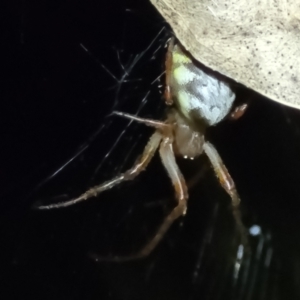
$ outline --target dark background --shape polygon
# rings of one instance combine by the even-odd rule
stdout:
[[[250,238],[251,254],[246,255],[240,273],[234,277],[238,241],[230,211],[229,199],[219,186],[205,157],[193,162],[178,161],[188,179],[198,174],[201,178],[190,191],[188,215],[173,226],[156,250],[144,260],[125,263],[96,263],[89,254],[96,253],[102,257],[131,254],[138,250],[154,234],[155,230],[172,206],[173,189],[157,156],[146,171],[136,180],[104,194],[99,198],[65,209],[49,211],[36,211],[31,207],[37,203],[51,203],[60,194],[65,200],[76,196],[91,186],[114,176],[131,165],[142,150],[152,130],[116,117],[107,117],[114,109],[157,119],[164,117],[164,106],[157,78],[162,74],[164,66],[164,45],[170,34],[168,26],[148,1],[101,0],[97,1],[17,1],[3,2],[1,70],[3,74],[1,86],[0,131],[1,137],[0,178],[1,272],[1,299],[142,299],[298,299],[300,278],[299,233],[300,167],[299,112],[280,105],[243,88],[238,89],[239,101],[249,101],[249,109],[243,118],[235,122],[226,121],[208,132],[208,139],[215,144],[235,181],[241,196],[244,221],[248,228],[257,223],[263,231],[259,236]]]

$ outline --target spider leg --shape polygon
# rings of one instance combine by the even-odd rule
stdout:
[[[177,218],[186,214],[187,206],[188,193],[186,184],[184,178],[179,169],[176,162],[175,157],[173,150],[173,141],[169,138],[164,138],[162,142],[159,150],[161,159],[164,166],[173,184],[177,201],[177,204],[165,219],[158,229],[156,233],[152,239],[143,247],[141,251],[134,255],[121,257],[116,256],[112,257],[100,257],[94,254],[90,255],[97,261],[123,262],[141,258],[148,256],[155,248],[164,236],[167,231]]]
[[[175,39],[176,38],[172,37],[171,38],[168,43],[168,48],[166,56],[165,67],[166,67],[165,78],[165,87],[164,96],[165,102],[167,105],[171,105],[173,104],[173,100],[171,90],[171,80],[173,60],[172,52],[174,47]]]
[[[158,148],[162,138],[161,134],[157,130],[150,138],[141,156],[131,168],[125,172],[101,184],[91,188],[84,193],[78,197],[69,201],[53,204],[42,206],[38,206],[37,209],[49,209],[65,207],[69,206],[88,199],[92,197],[96,197],[98,195],[102,192],[112,188],[124,181],[131,180],[137,176],[147,167],[155,153]]]
[[[245,113],[248,107],[248,104],[246,103],[243,104],[236,107],[235,108],[230,114],[229,116],[231,120],[237,120],[242,117]]]
[[[169,128],[170,125],[160,121],[144,118],[139,117],[129,114],[123,112],[115,111],[111,114],[113,114],[126,118],[142,123],[148,126],[153,127],[158,129],[162,129]]]
[[[244,246],[248,246],[247,231],[241,219],[241,214],[239,204],[240,206],[240,198],[236,189],[235,184],[228,171],[216,149],[212,144],[206,141],[203,146],[204,151],[208,157],[212,165],[216,175],[221,185],[231,198],[231,200],[233,211],[233,215],[235,219],[238,229],[241,235],[242,243]]]
[[[162,142],[159,150],[161,159],[164,166],[171,180],[175,190],[175,195],[177,202],[177,204],[165,219],[159,228],[157,232],[153,238],[148,242],[140,252],[138,256],[142,257],[146,256],[151,253],[163,237],[167,231],[176,219],[186,214],[188,196],[188,192],[185,180],[176,162],[174,153],[173,148],[173,143],[166,137]]]

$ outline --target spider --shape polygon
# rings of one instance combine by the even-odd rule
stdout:
[[[166,121],[160,121],[142,118],[122,112],[114,112],[114,114],[123,117],[142,123],[155,129],[142,154],[131,168],[125,172],[101,184],[91,188],[77,198],[61,203],[39,206],[38,209],[49,209],[66,207],[99,195],[101,193],[116,186],[124,181],[131,180],[138,176],[147,167],[155,153],[158,151],[163,165],[171,180],[174,187],[177,204],[161,224],[153,238],[136,254],[128,257],[114,257],[108,260],[121,261],[145,257],[153,251],[175,220],[187,213],[188,189],[184,178],[176,162],[175,156],[193,159],[205,152],[210,161],[222,187],[230,196],[235,218],[239,227],[243,228],[238,210],[240,199],[233,181],[214,145],[205,140],[205,128],[215,125],[229,115],[233,118],[237,119],[245,112],[246,104],[239,106],[231,113],[235,98],[235,94],[227,83],[217,78],[215,74],[204,71],[183,47],[179,42],[175,42],[175,38],[171,38],[169,42],[166,57],[166,82],[164,96],[166,104],[169,106]]]

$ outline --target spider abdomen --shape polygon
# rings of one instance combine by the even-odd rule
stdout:
[[[214,125],[221,121],[230,111],[235,98],[235,94],[227,83],[220,80],[211,74],[207,73],[197,66],[189,56],[185,54],[179,45],[174,45],[172,56],[171,87],[172,94],[180,112],[188,119],[193,122],[200,120],[209,126]]]

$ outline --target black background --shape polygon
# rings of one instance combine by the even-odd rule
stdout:
[[[242,199],[245,225],[259,224],[264,232],[260,240],[272,257],[259,251],[259,244],[254,239],[252,247],[257,259],[250,263],[253,277],[237,284],[247,290],[239,294],[228,284],[233,272],[224,267],[235,263],[233,228],[227,196],[219,186],[204,157],[197,162],[179,162],[187,177],[204,168],[202,178],[190,192],[189,209],[186,218],[174,225],[157,249],[147,259],[126,263],[96,263],[88,254],[92,252],[102,256],[131,254],[139,249],[153,234],[156,228],[172,205],[172,187],[157,157],[145,172],[136,180],[106,193],[100,198],[66,209],[50,211],[37,211],[31,208],[37,201],[45,203],[60,194],[75,196],[94,184],[110,178],[130,166],[141,151],[151,133],[150,129],[134,123],[127,127],[128,121],[107,116],[115,109],[158,119],[163,118],[164,105],[156,79],[163,72],[164,44],[170,34],[167,25],[148,1],[96,1],[11,1],[3,4],[2,69],[0,124],[1,142],[0,174],[1,254],[1,299],[133,299],[277,299],[298,299],[300,295],[299,217],[300,173],[299,112],[263,98],[249,91],[241,89],[239,101],[250,101],[249,109],[243,118],[235,122],[226,121],[209,131],[208,137],[217,147],[235,181]],[[55,176],[48,178],[73,156],[74,160]],[[77,156],[84,147],[88,149]]]

